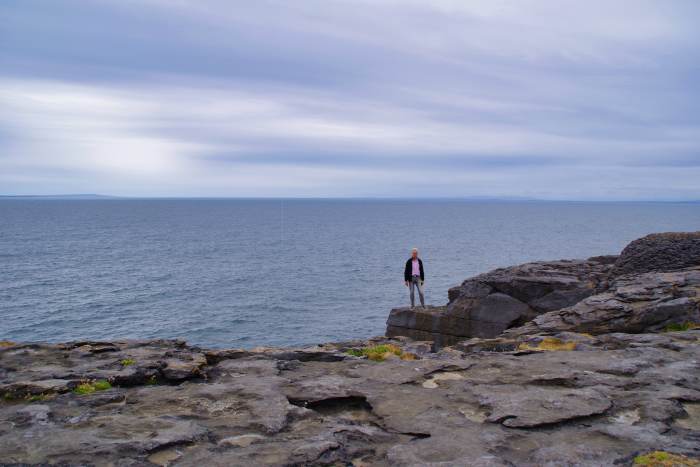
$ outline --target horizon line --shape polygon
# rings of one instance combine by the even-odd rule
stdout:
[[[338,200],[417,201],[423,200],[428,201],[491,201],[514,202],[574,202],[597,203],[700,203],[700,199],[592,199],[558,198],[551,199],[510,196],[423,196],[419,197],[413,196],[187,196],[181,195],[159,196],[125,195],[109,195],[85,193],[78,194],[0,194],[0,199],[19,199],[23,198],[36,199],[62,199],[85,200],[210,200]]]

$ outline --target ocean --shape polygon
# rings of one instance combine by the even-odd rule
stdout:
[[[412,247],[419,247],[425,266],[427,304],[446,304],[448,289],[468,277],[498,267],[530,261],[617,254],[629,241],[652,232],[700,230],[700,203],[617,203],[433,200],[207,199],[101,199],[97,200],[5,199],[0,200],[0,339],[20,341],[57,341],[126,338],[180,338],[207,347],[238,347],[302,345],[381,335],[390,309],[408,304],[408,290],[403,284],[403,267]]]

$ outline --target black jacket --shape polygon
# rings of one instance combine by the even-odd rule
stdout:
[[[405,281],[411,281],[412,273],[412,258],[409,258],[406,263],[405,266],[404,277]],[[422,259],[418,258],[419,265],[420,271],[420,277],[421,281],[424,281],[424,271]]]

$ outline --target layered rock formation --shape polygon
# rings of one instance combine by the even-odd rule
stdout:
[[[625,274],[638,274],[653,271],[671,271],[693,266],[700,265],[700,232],[691,232],[687,233],[681,232],[652,234],[634,241],[624,248],[612,271],[613,277]]]
[[[193,466],[274,465],[423,466],[427,465],[506,466],[579,465],[583,466],[630,465],[636,455],[660,449],[691,457],[700,456],[700,330],[659,334],[609,334],[598,337],[569,333],[553,337],[533,336],[470,340],[432,354],[424,343],[382,339],[297,349],[220,350],[209,351],[174,341],[6,345],[0,352],[0,394],[0,464],[37,465]],[[411,353],[408,361],[394,356],[383,361],[373,361],[348,355],[347,350],[389,342]],[[81,390],[96,381],[110,381],[93,392]]]
[[[504,332],[507,335],[548,334],[564,331],[574,331],[595,334],[618,332],[648,332],[661,331],[674,324],[693,323],[700,323],[700,266],[672,272],[654,272],[624,275],[617,278],[605,292],[588,297],[570,307],[540,315],[524,325]]]
[[[700,232],[654,234],[635,241],[626,247],[620,256],[605,256],[579,260],[537,262],[499,269],[468,279],[448,292],[449,302],[445,307],[422,308],[400,308],[392,310],[387,322],[386,336],[402,336],[433,341],[437,347],[453,344],[468,337],[495,337],[508,329],[524,326],[520,334],[580,330],[593,333],[622,331],[631,332],[655,331],[671,324],[700,320],[697,268],[700,264]]]
[[[466,337],[495,337],[506,329],[529,321],[539,314],[572,305],[597,291],[612,267],[615,257],[597,257],[586,260],[567,260],[548,262],[537,262],[499,269],[465,280],[462,284],[449,290],[448,295],[450,301],[445,307],[419,308],[399,308],[391,311],[387,324],[387,336],[405,336],[421,340],[434,340],[438,346],[450,345]]]

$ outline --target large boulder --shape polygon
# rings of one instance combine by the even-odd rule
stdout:
[[[673,324],[700,323],[700,266],[672,272],[650,272],[642,274],[629,274],[616,279],[607,291],[586,298],[573,306],[540,315],[530,322],[520,327],[508,330],[503,334],[510,336],[533,334],[550,334],[565,331],[572,331],[598,334],[618,332],[633,333],[652,332],[662,330]]]
[[[459,286],[448,290],[449,303],[444,307],[414,308],[399,308],[392,310],[388,319],[386,335],[390,337],[404,336],[419,340],[432,340],[437,347],[449,345],[468,337],[495,337],[505,330],[522,324],[541,314],[572,305],[604,288],[606,278],[616,258],[612,256],[603,256],[580,260],[564,260],[545,262],[534,262],[506,268],[501,268],[466,280]]]
[[[532,318],[542,313],[559,309],[572,305],[604,288],[606,277],[617,257],[611,256],[602,256],[581,260],[565,260],[527,263],[506,268],[501,268],[467,279],[459,286],[449,290],[448,313],[464,319],[502,324],[506,325],[503,329]]]
[[[387,323],[386,337],[397,337],[402,336],[418,341],[432,341],[435,347],[440,347],[452,345],[462,339],[465,328],[465,323],[455,318],[446,316],[446,307],[427,306],[418,308],[402,307],[391,310]]]
[[[626,274],[638,274],[653,271],[671,271],[700,265],[700,231],[696,232],[675,232],[651,234],[639,239],[635,240],[625,247],[617,260],[611,273],[614,277]]]
[[[505,294],[526,304],[536,313],[551,311],[572,304],[593,293],[600,287],[616,259],[616,256],[601,256],[582,260],[539,261],[495,270],[465,280],[460,286],[449,289],[448,296],[451,302],[447,305],[452,311],[460,308],[467,309],[471,307],[473,299],[480,299],[492,293],[500,293]]]

